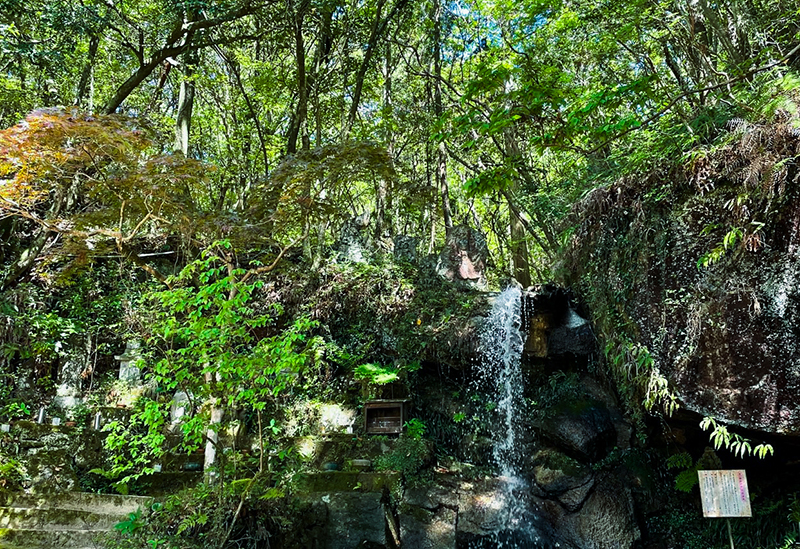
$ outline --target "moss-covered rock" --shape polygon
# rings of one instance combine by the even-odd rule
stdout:
[[[711,151],[698,151],[685,167],[625,181],[593,191],[574,210],[575,231],[563,268],[563,279],[580,290],[590,307],[618,387],[633,406],[671,404],[673,398],[687,409],[734,424],[771,433],[800,434],[800,292],[796,283],[800,276],[800,173],[794,160],[800,152],[800,134],[788,124],[779,123],[758,126],[739,123],[728,144]]]

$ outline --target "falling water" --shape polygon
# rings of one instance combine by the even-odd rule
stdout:
[[[522,444],[522,419],[525,415],[524,384],[521,366],[521,359],[524,343],[521,327],[522,321],[522,293],[518,287],[510,287],[501,293],[495,301],[480,338],[480,348],[482,359],[478,367],[482,389],[496,405],[492,412],[496,415],[492,422],[495,432],[493,455],[502,484],[502,524],[495,535],[494,544],[497,548],[518,549],[543,547],[541,539],[533,524],[537,520],[532,515],[526,496],[529,491],[527,483],[522,474],[524,451]]]

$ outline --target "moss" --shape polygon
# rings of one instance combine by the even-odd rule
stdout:
[[[434,513],[424,508],[410,505],[406,503],[401,503],[398,509],[398,514],[406,517],[410,517],[422,524],[429,524],[434,515]]]
[[[553,449],[547,449],[538,453],[536,457],[536,464],[547,468],[554,471],[561,471],[564,475],[577,478],[584,475],[588,472],[589,468],[574,459]]]
[[[297,493],[326,492],[350,492],[354,491],[367,492],[382,492],[386,490],[391,491],[400,480],[400,474],[392,472],[370,473],[363,473],[352,471],[332,471],[305,475],[297,487]]]

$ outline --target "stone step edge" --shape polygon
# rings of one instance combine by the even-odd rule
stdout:
[[[0,549],[95,549],[103,545],[95,541],[109,534],[109,530],[50,530],[46,531],[31,529],[0,529]]]
[[[100,494],[88,492],[67,492],[53,495],[20,493],[0,495],[0,506],[12,508],[37,509],[56,509],[93,512],[97,513],[126,515],[139,509],[143,510],[153,503],[154,498],[149,496],[127,496],[108,494]]]
[[[81,531],[101,528],[109,530],[126,518],[127,514],[111,513],[98,513],[89,511],[41,508],[0,507],[0,529],[36,529],[45,531],[60,530]]]

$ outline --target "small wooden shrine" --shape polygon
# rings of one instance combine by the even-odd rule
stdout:
[[[399,434],[403,431],[403,427],[407,420],[407,409],[410,401],[407,399],[374,399],[366,402],[364,407],[365,427],[366,434]]]

